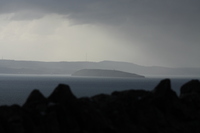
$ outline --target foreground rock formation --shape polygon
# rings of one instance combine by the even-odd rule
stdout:
[[[110,95],[104,94],[100,94],[92,97],[76,98],[71,91],[69,86],[61,84],[55,89],[49,97],[44,97],[39,90],[33,90],[27,99],[23,106],[14,105],[10,106],[0,106],[0,132],[3,133],[133,133],[200,133],[200,82],[197,80],[193,80],[183,85],[180,91],[181,93],[179,97],[171,88],[170,79],[164,79],[152,91],[136,90],[129,90],[118,92],[114,92]]]

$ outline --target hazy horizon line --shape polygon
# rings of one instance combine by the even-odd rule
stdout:
[[[178,68],[189,68],[200,69],[200,67],[173,67],[167,66],[157,65],[151,66],[153,65],[146,66],[148,65],[143,65],[127,61],[123,61],[109,60],[94,61],[84,60],[86,61],[81,60],[67,61],[62,60],[64,61],[57,61],[53,60],[55,61],[51,60],[53,61],[36,60],[27,60],[11,59],[2,59],[4,58],[0,59],[0,61],[18,61],[27,62],[25,61],[30,62],[37,62],[52,63],[56,63],[69,62],[73,63],[78,62],[82,63],[81,62],[95,63],[106,62],[106,61],[108,62],[112,62],[125,63],[129,63],[135,65],[146,67],[155,67],[170,68],[175,68],[173,69]]]

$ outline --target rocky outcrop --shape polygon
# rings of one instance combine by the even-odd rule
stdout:
[[[68,85],[60,84],[60,86],[59,84],[48,98],[49,101],[55,103],[64,104],[68,103],[71,104],[71,103],[76,101],[77,99],[72,93],[70,87]]]
[[[186,94],[187,96],[187,94],[196,93],[200,94],[200,81],[198,80],[192,80],[182,86],[180,90],[181,97],[182,96]]]
[[[76,98],[71,91],[69,85],[59,84],[49,97],[45,98],[39,90],[33,90],[25,102],[23,106],[14,105],[10,106],[0,106],[0,132],[3,133],[129,133],[131,132],[142,133],[195,133],[200,132],[200,95],[199,80],[193,80],[185,84],[181,88],[181,93],[179,97],[172,89],[170,81],[168,78],[160,82],[152,91],[136,90],[116,91],[109,95],[107,94],[101,94],[91,97]]]

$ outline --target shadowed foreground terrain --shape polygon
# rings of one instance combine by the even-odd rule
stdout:
[[[153,91],[135,90],[129,90],[118,92],[114,92],[110,95],[102,94],[96,95],[92,97],[76,98],[72,93],[69,86],[61,84],[56,88],[48,98],[44,97],[39,90],[33,90],[27,99],[23,106],[14,105],[10,106],[0,106],[0,132],[3,133],[195,133],[200,132],[200,82],[197,80],[193,80],[183,85],[180,89],[180,97],[171,89],[170,80],[166,79],[160,82]]]

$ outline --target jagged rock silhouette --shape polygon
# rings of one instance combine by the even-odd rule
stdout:
[[[185,84],[181,88],[181,93],[179,97],[172,89],[171,86],[170,79],[164,79],[152,91],[138,90],[134,90],[116,91],[109,95],[107,94],[101,94],[90,97],[76,98],[68,85],[61,84],[57,86],[50,96],[46,98],[39,90],[33,90],[25,102],[23,106],[16,105],[8,106],[0,106],[0,132],[3,133],[123,133],[128,133],[132,132],[141,133],[192,133],[200,132],[200,95],[199,80],[193,80]]]

